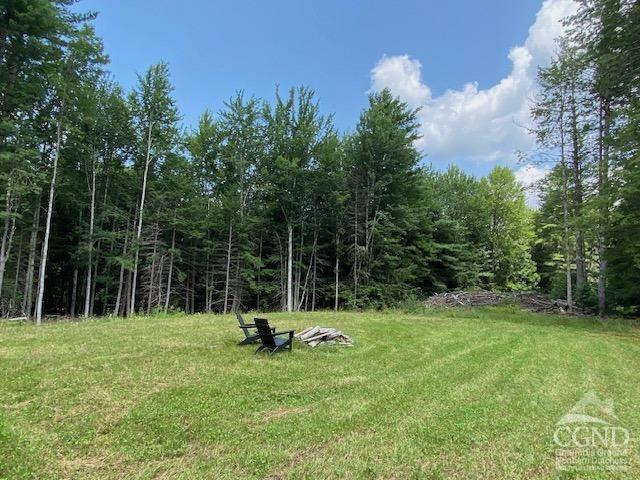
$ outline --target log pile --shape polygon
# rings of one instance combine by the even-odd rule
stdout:
[[[312,347],[315,347],[319,345],[340,344],[340,345],[353,346],[353,342],[351,338],[334,328],[316,326],[307,328],[296,334],[295,337],[304,343]]]
[[[475,291],[447,292],[434,295],[428,298],[425,303],[427,307],[436,308],[469,307],[493,306],[508,302],[513,302],[517,303],[527,310],[539,313],[565,313],[569,310],[566,300],[556,299],[552,299],[545,295],[534,292],[522,292],[514,293],[494,292],[482,290]]]

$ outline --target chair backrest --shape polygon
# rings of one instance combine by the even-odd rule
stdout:
[[[259,318],[255,318],[254,320],[262,344],[267,347],[276,347],[273,334],[270,327],[267,319]]]
[[[246,325],[239,311],[236,311],[235,313],[239,324],[242,329],[242,330],[247,338],[250,336],[249,329],[244,325]]]

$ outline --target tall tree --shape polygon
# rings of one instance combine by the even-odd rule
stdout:
[[[162,160],[175,146],[177,131],[176,125],[179,117],[172,94],[173,88],[170,82],[168,66],[164,61],[150,67],[145,74],[138,77],[138,85],[131,95],[130,104],[138,137],[137,142],[137,154],[136,165],[142,172],[142,184],[139,199],[135,240],[133,247],[134,253],[134,263],[129,301],[129,313],[134,314],[136,305],[136,290],[138,274],[140,244],[141,240],[149,175],[155,163]]]

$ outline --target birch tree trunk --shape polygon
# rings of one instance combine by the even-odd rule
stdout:
[[[141,197],[135,246],[135,252],[134,267],[131,286],[130,299],[129,314],[135,313],[136,288],[139,257],[139,252],[143,221],[144,208],[146,193],[148,173],[151,159],[152,131],[153,127],[153,122],[150,122],[149,127],[147,142],[145,165]]]
[[[89,235],[88,242],[88,263],[86,281],[85,301],[84,310],[84,317],[88,319],[90,312],[91,296],[92,284],[93,286],[92,277],[93,270],[92,263],[93,237],[94,230],[95,210],[96,184],[96,173],[95,156],[92,155],[92,171],[91,192],[90,215]]]
[[[48,247],[51,225],[51,221],[53,206],[57,173],[58,162],[61,148],[62,126],[62,122],[59,117],[57,124],[56,147],[54,158],[53,172],[50,186],[48,206],[45,226],[45,230],[42,247],[41,259],[39,271],[38,290],[36,304],[36,322],[38,326],[42,323],[42,311],[45,285],[46,267],[48,255]],[[61,111],[64,111],[64,101],[61,106]]]

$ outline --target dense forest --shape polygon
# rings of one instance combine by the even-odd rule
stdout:
[[[275,89],[273,99],[260,99],[239,91],[216,114],[204,109],[197,126],[184,126],[173,96],[169,66],[161,61],[140,75],[136,88],[125,92],[108,73],[108,58],[92,26],[94,14],[77,14],[72,0],[1,0],[0,5],[0,221],[0,316],[26,315],[40,322],[43,315],[126,315],[159,311],[228,312],[238,308],[297,310],[384,307],[421,298],[438,291],[474,288],[509,290],[541,289],[578,307],[601,312],[636,313],[640,305],[640,3],[628,0],[581,0],[577,14],[566,20],[566,33],[551,64],[539,71],[539,93],[530,105],[537,151],[523,153],[530,162],[543,162],[552,169],[540,186],[540,208],[528,208],[523,189],[509,168],[497,167],[485,178],[476,178],[453,166],[442,172],[429,168],[414,145],[419,136],[417,113],[387,90],[371,94],[356,126],[347,135],[335,131],[331,115],[322,111],[312,88]]]

